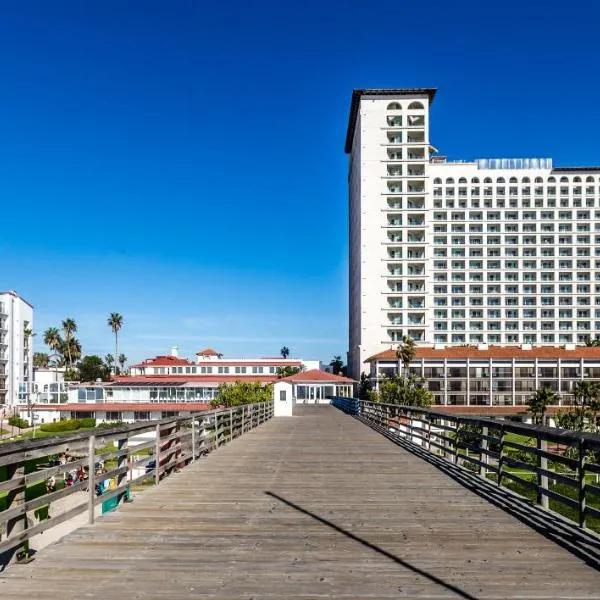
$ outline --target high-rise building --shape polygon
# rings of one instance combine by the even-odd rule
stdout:
[[[550,158],[509,158],[450,161],[430,145],[429,112],[436,90],[431,88],[410,89],[361,89],[353,92],[345,150],[349,154],[350,238],[350,323],[349,374],[356,379],[364,369],[365,358],[401,343],[403,336],[411,336],[418,344],[442,348],[449,345],[552,346],[581,344],[600,333],[600,167],[556,168]]]
[[[33,371],[32,333],[33,323],[33,306],[26,301],[13,291],[0,292],[0,405],[13,405],[26,400]]]

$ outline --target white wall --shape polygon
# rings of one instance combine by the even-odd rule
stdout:
[[[274,384],[274,416],[292,416],[293,412],[293,386],[291,383],[283,381],[279,381]]]

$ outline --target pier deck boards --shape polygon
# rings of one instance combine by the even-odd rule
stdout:
[[[83,527],[40,552],[31,564],[12,566],[0,575],[1,600],[35,597],[125,599],[250,598],[254,600],[336,598],[357,600],[383,598],[562,598],[597,599],[600,595],[600,572],[418,458],[356,420],[329,406],[299,406],[295,418],[275,418],[170,478],[91,526]]]

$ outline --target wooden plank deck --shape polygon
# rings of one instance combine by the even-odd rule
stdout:
[[[95,598],[185,599],[190,598],[300,599],[331,598],[359,599],[392,598],[562,598],[597,599],[600,595],[600,572],[473,493],[426,462],[399,447],[356,420],[328,406],[300,406],[296,418],[276,418],[182,471],[95,524],[82,528],[43,550],[30,565],[14,565],[0,576],[1,600],[47,596],[68,599]]]

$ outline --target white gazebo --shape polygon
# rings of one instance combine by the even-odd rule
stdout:
[[[340,396],[351,397],[355,380],[341,376],[314,369],[286,377],[275,382],[274,387],[275,416],[292,416],[293,405],[297,403],[320,404],[328,404],[333,396]]]

